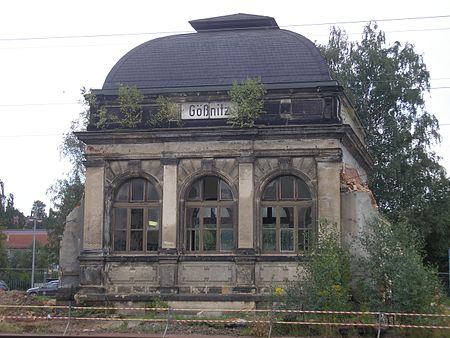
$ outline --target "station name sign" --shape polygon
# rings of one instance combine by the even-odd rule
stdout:
[[[181,103],[181,116],[182,120],[188,120],[211,119],[225,119],[229,117],[231,102],[192,102],[190,103]]]

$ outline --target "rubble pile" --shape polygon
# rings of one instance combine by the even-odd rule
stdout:
[[[341,190],[348,192],[364,192],[368,193],[371,199],[373,207],[377,207],[377,203],[373,193],[365,182],[361,178],[357,170],[353,168],[345,168],[341,170],[340,175]]]
[[[14,305],[19,307],[0,307],[0,316],[4,315],[13,316],[46,316],[51,310],[42,307],[43,306],[55,305],[55,300],[48,300],[38,297],[34,297],[26,294],[25,292],[21,291],[11,290],[13,291],[0,292],[0,305]],[[42,306],[41,307],[27,307],[27,306]]]

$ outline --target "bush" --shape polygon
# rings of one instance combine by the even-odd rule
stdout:
[[[180,110],[179,105],[170,98],[168,97],[160,96],[155,100],[158,106],[158,110],[151,118],[150,122],[150,126],[155,127],[160,127],[165,125],[172,121],[176,123],[177,127],[181,125],[181,114]]]
[[[231,99],[231,108],[228,123],[235,127],[242,128],[248,128],[253,127],[256,120],[259,116],[263,107],[263,101],[262,99],[266,92],[264,86],[259,78],[252,79],[248,78],[241,84],[234,82],[229,92],[229,95]]]
[[[350,267],[348,250],[341,248],[338,231],[332,225],[325,223],[320,225],[318,244],[316,248],[310,255],[305,265],[305,276],[299,276],[298,281],[286,289],[285,306],[290,309],[325,310],[340,311],[347,311],[351,308],[350,297]]]
[[[120,107],[120,111],[123,117],[120,121],[122,127],[135,128],[142,120],[142,111],[143,113],[142,103],[144,96],[136,87],[120,86],[118,92],[118,99]]]
[[[439,308],[435,304],[440,298],[440,285],[436,271],[423,263],[420,248],[421,244],[416,231],[409,225],[405,223],[392,224],[379,217],[369,223],[368,231],[361,236],[360,241],[367,254],[359,260],[364,272],[364,277],[360,282],[363,292],[359,292],[360,295],[366,295],[365,299],[360,299],[361,302],[368,304],[373,311],[398,312],[433,313]]]

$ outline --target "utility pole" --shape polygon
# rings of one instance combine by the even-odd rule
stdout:
[[[31,287],[34,287],[35,273],[36,250],[36,227],[38,222],[42,222],[42,215],[39,213],[35,213],[34,209],[33,211],[32,209],[30,219],[33,220],[33,231],[32,252],[32,261],[31,282]]]
[[[34,221],[33,222],[33,233],[32,252],[32,256],[31,287],[34,287],[35,278],[36,262],[36,227],[38,222],[42,222],[42,220],[46,217],[44,209],[46,205],[39,201],[35,201],[31,210],[30,216],[30,220]]]
[[[32,255],[32,262],[31,281],[31,286],[33,289],[34,285],[35,267],[35,257],[36,239],[36,224],[37,220],[34,216],[34,212],[32,210],[31,212],[31,216],[33,220],[33,236]]]

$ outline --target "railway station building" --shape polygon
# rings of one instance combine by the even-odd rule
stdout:
[[[91,103],[90,123],[86,131],[75,133],[86,146],[86,177],[84,202],[69,216],[61,247],[62,286],[79,288],[77,298],[84,300],[149,300],[157,294],[172,302],[233,302],[239,306],[252,306],[266,296],[273,286],[282,286],[302,275],[302,263],[316,242],[319,227],[326,222],[338,230],[344,243],[363,227],[365,217],[375,209],[369,193],[364,187],[371,160],[366,147],[363,126],[342,88],[330,75],[326,62],[313,42],[292,31],[281,29],[273,17],[242,14],[189,21],[196,32],[153,39],[131,50],[118,61],[108,74],[102,88],[93,91],[96,103]],[[235,127],[228,122],[232,107],[229,92],[234,82],[242,83],[248,79],[260,79],[265,90],[262,112],[251,127]],[[126,117],[119,93],[122,88],[137,89],[141,95],[139,120],[125,125],[120,121]],[[163,107],[176,111],[176,117],[159,124],[152,123]]]

